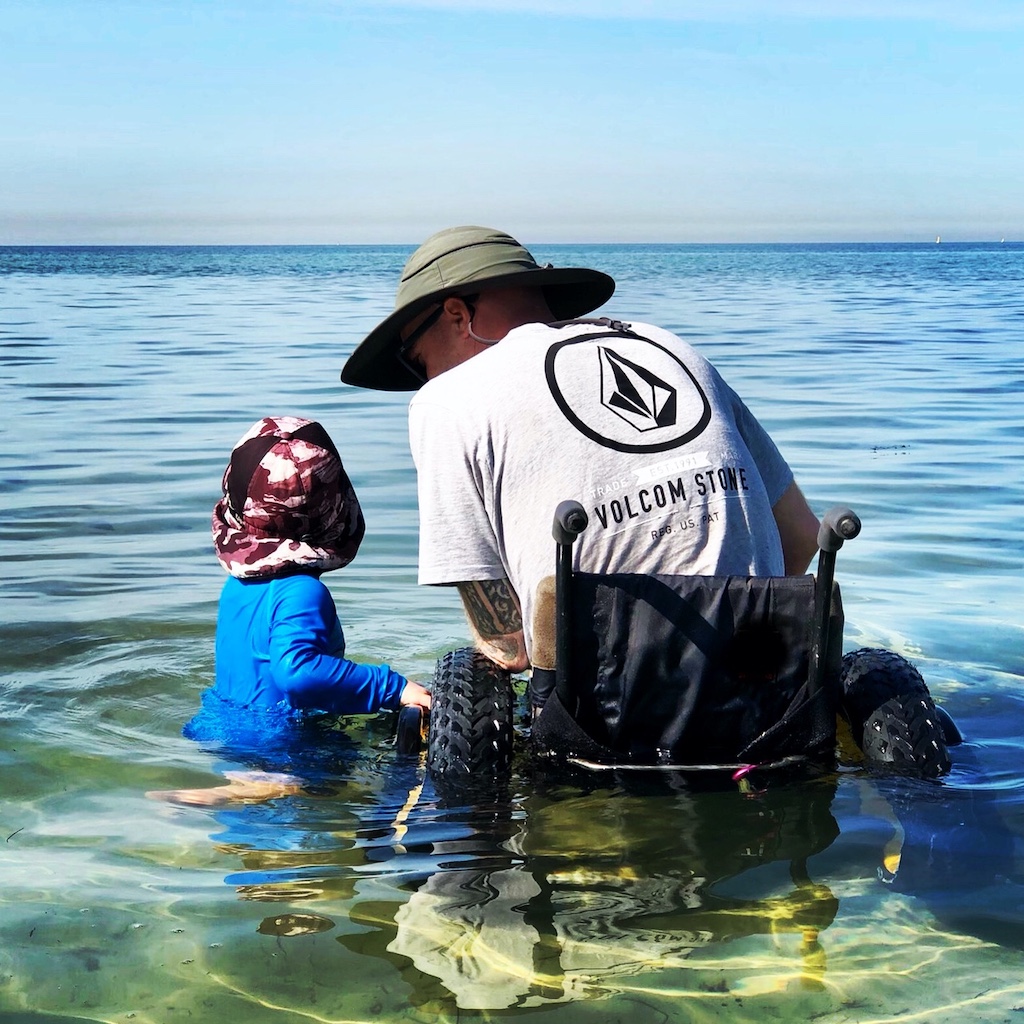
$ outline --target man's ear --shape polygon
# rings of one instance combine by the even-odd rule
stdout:
[[[457,296],[450,296],[444,300],[444,307],[447,315],[451,317],[454,325],[460,332],[467,331],[471,320],[470,311],[464,300]]]

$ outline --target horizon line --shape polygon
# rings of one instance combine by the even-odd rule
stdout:
[[[554,240],[530,241],[532,245],[588,246],[598,245],[611,246],[643,245],[648,246],[768,245],[785,246],[808,245],[914,245],[930,246],[943,245],[1020,244],[1024,239],[998,237],[962,238],[943,240],[938,235],[935,240],[917,239],[846,239],[768,240],[690,241],[617,240],[561,241]],[[0,249],[57,249],[204,248],[285,248],[289,247],[318,248],[361,247],[394,248],[417,247],[421,242],[13,242],[0,242]]]

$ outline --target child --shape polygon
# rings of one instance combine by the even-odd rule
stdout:
[[[217,621],[214,686],[203,695],[203,709],[185,726],[185,735],[198,740],[248,739],[247,747],[261,731],[336,715],[365,714],[410,704],[430,708],[430,692],[383,665],[357,664],[345,658],[345,641],[333,598],[319,578],[321,573],[345,566],[354,558],[366,528],[359,504],[334,444],[319,423],[295,417],[264,417],[237,443],[223,477],[223,497],[213,509],[212,532],[217,557],[230,575],[222,590]],[[244,709],[250,722],[236,721]]]

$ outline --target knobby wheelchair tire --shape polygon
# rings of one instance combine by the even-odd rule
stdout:
[[[881,764],[902,772],[928,778],[934,778],[946,773],[950,767],[943,717],[938,712],[922,676],[910,662],[893,651],[864,648],[844,655],[842,662],[842,711],[868,763]]]
[[[450,779],[463,778],[484,781],[502,778],[510,772],[513,749],[513,699],[510,674],[470,647],[447,653],[438,663],[431,690],[432,698],[428,735],[427,764],[429,771]]]

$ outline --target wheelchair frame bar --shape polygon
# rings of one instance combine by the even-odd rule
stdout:
[[[572,500],[560,502],[555,512],[552,530],[553,537],[556,542],[556,646],[555,691],[563,705],[574,716],[579,703],[572,695],[570,686],[572,653],[571,619],[573,580],[572,551],[573,545],[578,537],[587,527],[589,520],[586,512],[579,502]]]

